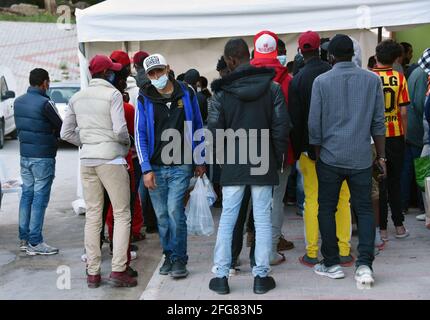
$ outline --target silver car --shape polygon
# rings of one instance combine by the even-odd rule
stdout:
[[[64,82],[51,82],[50,87],[47,94],[55,103],[60,116],[64,120],[66,112],[68,107],[68,103],[71,97],[80,90],[80,83]]]

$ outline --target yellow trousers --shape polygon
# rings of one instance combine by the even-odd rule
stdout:
[[[300,171],[303,176],[305,198],[304,211],[305,238],[307,255],[311,258],[318,258],[318,243],[319,235],[318,212],[319,207],[318,202],[318,182],[315,161],[311,160],[309,157],[302,153],[299,161]],[[347,256],[350,254],[351,226],[351,213],[349,200],[350,196],[349,190],[346,181],[344,181],[340,191],[339,200],[336,215],[336,228],[340,256]]]

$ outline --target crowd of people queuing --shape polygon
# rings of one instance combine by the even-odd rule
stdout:
[[[84,237],[87,286],[95,289],[101,285],[101,249],[104,242],[109,243],[112,256],[112,271],[108,280],[115,287],[132,287],[137,285],[137,271],[129,266],[138,249],[134,242],[145,239],[144,228],[148,232],[158,231],[164,258],[158,273],[176,278],[188,277],[187,221],[184,209],[186,196],[192,176],[209,175],[219,199],[213,206],[222,208],[214,252],[213,276],[208,288],[220,294],[230,293],[228,278],[238,270],[245,228],[256,294],[263,294],[277,287],[274,278],[269,275],[272,267],[285,262],[284,251],[295,248],[283,235],[284,205],[295,205],[299,216],[303,216],[306,250],[298,260],[317,274],[335,279],[344,278],[343,267],[355,266],[355,280],[362,285],[372,285],[374,281],[372,262],[389,239],[388,224],[389,211],[395,227],[395,238],[404,239],[410,234],[404,223],[413,193],[421,213],[416,217],[430,228],[429,198],[414,182],[414,159],[430,155],[430,48],[426,49],[416,64],[410,65],[413,54],[412,45],[388,39],[379,43],[366,68],[362,68],[361,51],[358,42],[346,35],[338,34],[331,39],[321,38],[317,32],[308,31],[298,38],[298,52],[293,61],[287,62],[286,44],[272,31],[263,31],[255,35],[252,53],[244,39],[235,38],[228,41],[216,66],[219,76],[208,90],[208,80],[193,68],[177,77],[163,54],[138,51],[131,59],[125,51],[115,51],[109,56],[97,55],[89,62],[90,84],[71,98],[65,118],[61,119],[54,104],[46,94],[50,81],[48,71],[37,68],[30,72],[28,92],[15,100],[15,118],[20,143],[22,192],[19,209],[19,228],[20,250],[30,255],[52,255],[60,251],[45,243],[41,232],[55,174],[55,160],[59,138],[80,147],[80,171],[86,208]],[[265,174],[252,174],[255,164],[249,156],[243,161],[206,163],[204,154],[190,165],[186,160],[186,144],[193,152],[205,144],[206,149],[214,147],[203,137],[196,142],[193,135],[203,127],[213,134],[219,129],[269,130],[267,149],[257,138],[257,151],[267,150],[269,165]],[[165,154],[170,144],[163,134],[172,129],[178,132],[184,144],[166,160]],[[357,225],[358,239],[357,257],[351,254],[352,223]],[[235,139],[233,150],[240,153],[240,139]],[[317,258],[320,250],[323,260]],[[321,233],[321,249],[318,244]]]

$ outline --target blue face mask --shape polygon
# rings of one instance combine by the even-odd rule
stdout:
[[[157,79],[151,79],[151,82],[154,87],[160,90],[164,89],[166,86],[168,81],[168,77],[165,73],[164,75]]]
[[[279,55],[281,56],[277,56],[278,60],[280,61],[281,65],[286,66],[287,60],[287,56],[285,55]]]
[[[110,73],[107,77],[106,79],[109,83],[114,84],[116,74],[115,76],[115,73]]]

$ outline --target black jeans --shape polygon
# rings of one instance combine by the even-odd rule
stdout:
[[[232,246],[231,253],[232,251],[232,267],[235,266],[240,255],[241,251],[243,247],[243,234],[244,226],[247,218],[247,214],[250,198],[251,200],[251,191],[249,186],[246,186],[240,209],[233,233]],[[251,266],[255,266],[255,260],[254,256],[255,248],[255,242],[251,248],[249,258],[250,258]],[[254,227],[252,211],[248,220],[247,231],[253,231]]]
[[[404,217],[402,213],[401,179],[401,177],[404,161],[405,144],[403,135],[400,137],[396,137],[386,138],[385,147],[387,162],[387,178],[379,184],[380,226],[380,230],[386,230],[388,221],[388,202],[391,209],[393,223],[397,227],[403,225]]]
[[[344,180],[347,181],[351,196],[350,201],[357,217],[358,236],[359,240],[358,249],[359,255],[355,266],[366,265],[371,267],[374,259],[374,250],[375,228],[374,216],[371,199],[372,180],[372,168],[365,169],[361,170],[347,169],[336,167],[325,164],[320,160],[318,160],[316,166],[319,187],[318,188],[318,198],[319,206],[318,219],[322,242],[321,248],[321,252],[324,258],[324,265],[328,267],[339,264],[340,262],[338,243],[338,239],[336,235],[336,223],[335,219],[341,186]]]

